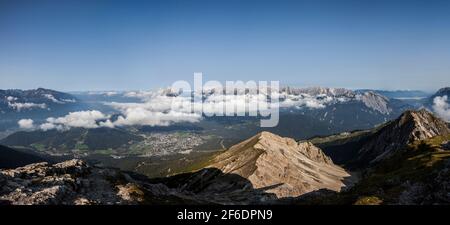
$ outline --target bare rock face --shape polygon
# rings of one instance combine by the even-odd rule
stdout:
[[[6,204],[27,205],[44,204],[42,205],[57,204],[81,205],[90,204],[138,204],[155,195],[162,196],[170,195],[168,188],[162,188],[158,185],[150,184],[136,180],[116,169],[94,167],[87,165],[84,161],[75,159],[52,165],[45,163],[40,163],[32,164],[14,169],[0,170],[0,204]]]
[[[389,114],[393,111],[392,110],[388,105],[389,103],[389,99],[384,96],[381,95],[371,91],[370,91],[360,94],[362,95],[357,96],[357,99],[359,99],[368,107],[378,111],[383,114]]]
[[[386,97],[373,91],[357,92],[348,89],[340,88],[311,87],[309,88],[295,88],[285,87],[280,90],[289,94],[300,95],[304,94],[312,96],[321,97],[326,96],[337,101],[332,101],[330,102],[338,103],[344,101],[358,101],[362,102],[365,106],[378,112],[382,114],[389,115],[393,110],[390,106],[390,100]]]
[[[108,169],[100,169],[89,167],[84,161],[78,160],[72,160],[52,165],[45,163],[40,163],[32,164],[14,169],[0,171],[4,179],[3,184],[0,189],[0,199],[7,201],[11,204],[25,205],[40,204],[113,204],[129,202],[132,203],[132,200],[120,198],[117,194],[115,186],[106,179],[110,176],[113,177],[119,175],[112,171],[105,171]]]
[[[450,134],[450,130],[445,122],[435,116],[430,112],[424,109],[416,111],[406,111],[397,119],[387,124],[375,133],[374,133],[372,138],[363,146],[359,152],[359,160],[365,161],[370,163],[374,163],[386,158],[393,154],[396,151],[402,150],[403,147],[414,142],[423,140],[437,136]]]
[[[339,192],[344,185],[342,181],[345,177],[350,176],[345,170],[338,166],[333,164],[332,160],[328,157],[318,148],[311,143],[307,142],[298,143],[294,139],[281,137],[268,132],[262,132],[251,138],[238,144],[233,146],[227,151],[217,156],[207,168],[218,170],[214,173],[205,170],[198,179],[191,177],[191,181],[200,181],[188,185],[184,188],[192,190],[193,186],[197,187],[196,191],[211,196],[212,193],[236,193],[248,190],[247,194],[252,190],[257,193],[260,190],[270,195],[264,195],[262,198],[274,199],[286,197],[295,197],[310,192],[321,189],[327,189]],[[241,199],[250,199],[250,193],[249,195]],[[232,179],[233,175],[239,178]],[[198,186],[204,187],[198,190]]]
[[[311,87],[307,88],[290,88],[286,90],[289,94],[306,94],[315,96],[318,95],[334,96],[341,97],[343,96],[348,97],[354,97],[355,93],[352,91],[347,89],[341,88],[337,88],[317,87]]]

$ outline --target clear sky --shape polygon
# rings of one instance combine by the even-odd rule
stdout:
[[[169,85],[174,81],[182,79],[191,81],[195,72],[203,72],[206,80],[279,80],[284,84],[300,86],[321,86],[354,88],[413,89],[431,90],[450,85],[450,1],[420,1],[408,0],[398,1],[366,0],[348,1],[343,0],[287,1],[218,0],[202,1],[132,1],[60,0],[54,1],[32,0],[0,0],[0,89],[15,88],[27,89],[43,87],[66,91],[89,90],[126,90],[147,89]]]

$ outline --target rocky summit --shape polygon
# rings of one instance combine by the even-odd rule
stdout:
[[[437,136],[447,135],[450,134],[450,130],[446,122],[436,117],[430,112],[425,109],[420,109],[422,110],[414,111],[410,110],[405,112],[397,119],[386,124],[373,134],[371,139],[359,150],[359,160],[372,163],[380,161],[390,156],[397,151],[402,150],[406,145],[411,144],[416,141],[420,141]]]
[[[297,142],[290,138],[284,138],[268,132],[263,132],[251,138],[230,148],[230,150],[216,158],[216,162],[210,166],[216,168],[225,173],[234,173],[246,178],[251,182],[254,188],[262,188],[274,185],[278,186],[268,190],[269,193],[273,193],[279,197],[287,197],[298,196],[302,194],[323,188],[338,191],[345,185],[341,181],[348,175],[345,170],[333,164],[332,160],[328,157],[318,148],[309,142]]]
[[[192,191],[204,196],[212,196],[208,199],[217,198],[217,202],[222,203],[236,202],[241,203],[252,203],[277,199],[287,197],[296,197],[300,195],[322,189],[339,191],[345,186],[343,180],[350,175],[342,168],[336,165],[318,148],[309,142],[298,142],[290,138],[284,138],[268,132],[263,132],[233,146],[225,152],[215,157],[206,168],[185,179],[182,189]]]

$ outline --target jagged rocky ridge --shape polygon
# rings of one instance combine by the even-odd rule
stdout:
[[[365,106],[378,112],[382,114],[386,115],[390,114],[393,110],[389,99],[388,98],[377,93],[372,91],[357,92],[350,90],[342,88],[327,88],[321,87],[299,88],[290,88],[288,87],[281,89],[281,93],[285,93],[288,95],[301,96],[303,95],[315,97],[318,101],[322,100],[324,104],[329,105],[340,103],[356,101],[354,102],[362,102]]]
[[[447,123],[436,117],[430,112],[425,109],[422,109],[417,111],[406,111],[397,119],[386,124],[377,131],[372,136],[363,146],[359,151],[358,158],[359,161],[373,163],[380,161],[392,155],[397,151],[402,150],[405,146],[414,142],[423,140],[437,136],[450,134],[450,130]]]
[[[210,167],[217,168],[226,173],[232,173],[237,174],[249,180],[254,188],[263,188],[269,186],[278,185],[267,192],[276,194],[277,198],[284,197],[297,196],[315,190],[324,188],[336,191],[338,191],[345,185],[341,182],[345,177],[350,176],[346,171],[337,165],[333,164],[332,160],[310,142],[297,142],[290,138],[284,138],[268,132],[262,132],[251,138],[232,147],[226,152],[218,156]]]
[[[348,89],[342,88],[314,87],[302,88],[289,87],[283,87],[278,90],[274,90],[269,87],[265,88],[264,87],[251,89],[242,87],[241,89],[236,89],[233,94],[240,95],[273,94],[272,95],[280,98],[280,106],[289,108],[294,107],[316,109],[341,103],[354,102],[352,103],[359,102],[368,108],[384,115],[389,115],[397,106],[393,104],[389,98],[372,91],[353,91]],[[207,87],[200,93],[194,93],[198,95],[202,94],[204,101],[211,97],[215,97],[228,94],[226,88],[220,87]],[[158,94],[170,97],[178,97],[181,93],[177,93],[170,89],[162,89]]]

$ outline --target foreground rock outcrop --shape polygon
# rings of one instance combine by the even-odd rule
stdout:
[[[0,199],[5,204],[17,204],[21,205],[38,204],[131,204],[139,201],[139,193],[132,197],[132,193],[126,193],[123,190],[126,185],[137,185],[133,183],[127,182],[125,177],[116,170],[95,168],[88,166],[84,161],[78,160],[72,160],[52,165],[44,162],[32,164],[14,169],[4,170],[0,172]],[[120,184],[119,180],[124,180],[124,185]]]
[[[135,179],[128,174],[116,169],[89,166],[85,161],[75,159],[52,165],[44,162],[32,164],[14,169],[0,170],[0,204],[31,205],[45,205],[54,204],[61,205],[108,204],[152,204],[195,203],[196,201],[188,197],[184,197],[175,191],[170,190],[165,186],[161,184],[150,184],[144,180]]]

